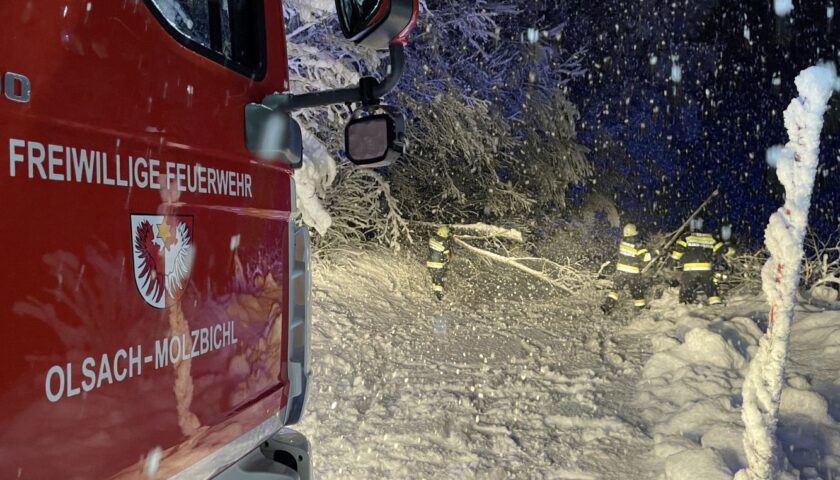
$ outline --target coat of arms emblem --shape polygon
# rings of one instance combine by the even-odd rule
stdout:
[[[134,279],[139,292],[146,302],[153,307],[161,309],[168,308],[179,301],[189,281],[194,259],[193,234],[193,217],[186,215],[137,215],[131,214],[131,223]]]

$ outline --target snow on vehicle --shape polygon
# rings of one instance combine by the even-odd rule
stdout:
[[[0,44],[0,124],[6,156],[0,177],[2,287],[0,291],[0,326],[5,345],[0,350],[0,478],[310,478],[309,444],[303,436],[285,428],[302,418],[309,374],[309,236],[294,223],[294,168],[302,164],[301,129],[290,117],[291,110],[339,102],[362,103],[348,128],[346,140],[360,151],[350,158],[372,165],[386,163],[401,151],[401,117],[392,109],[377,105],[402,73],[402,45],[417,16],[417,0],[336,1],[343,30],[350,39],[380,48],[389,44],[395,65],[384,82],[366,78],[358,88],[297,96],[275,93],[289,90],[282,2],[233,0],[177,0],[5,2],[0,8],[5,23]]]

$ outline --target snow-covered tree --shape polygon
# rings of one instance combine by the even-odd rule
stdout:
[[[405,95],[405,103],[412,111],[412,118],[407,130],[409,149],[406,156],[392,170],[394,193],[412,219],[448,223],[469,222],[508,215],[522,214],[532,207],[534,200],[501,177],[500,173],[518,168],[515,154],[521,144],[513,135],[509,123],[486,101],[469,102],[454,88],[440,93],[428,103]]]
[[[785,205],[771,216],[764,236],[770,257],[762,270],[762,283],[764,292],[771,306],[768,332],[762,339],[744,382],[742,415],[745,425],[744,446],[749,464],[748,468],[739,472],[736,478],[740,480],[773,480],[778,472],[779,450],[775,436],[794,311],[803,257],[803,249],[813,188],[818,165],[821,133],[829,99],[839,83],[833,65],[818,65],[800,72],[795,81],[799,95],[784,112],[785,125],[790,140],[777,156],[776,172],[785,189]]]
[[[556,89],[549,93],[534,92],[529,96],[522,116],[524,120],[524,143],[517,158],[517,164],[510,173],[512,182],[530,195],[539,206],[550,208],[555,207],[566,208],[566,190],[570,185],[583,183],[594,173],[591,162],[587,157],[588,149],[579,144],[576,134],[576,124],[579,118],[578,110],[562,91]]]
[[[522,218],[538,210],[565,208],[566,189],[572,184],[583,182],[592,172],[584,147],[577,143],[575,136],[576,108],[557,90],[550,98],[536,93],[523,116],[529,118],[523,125],[508,121],[490,101],[465,99],[460,92],[449,88],[427,103],[405,95],[402,102],[412,110],[412,119],[408,131],[409,149],[404,159],[391,170],[394,194],[411,218],[448,223],[456,222],[489,221],[513,217]]]
[[[303,220],[321,233],[321,240],[334,245],[360,238],[395,244],[405,232],[402,217],[435,221],[449,221],[525,214],[535,205],[563,206],[566,187],[590,174],[584,148],[577,144],[575,126],[577,111],[560,88],[583,73],[580,54],[562,49],[564,25],[533,25],[548,7],[503,0],[480,0],[468,8],[455,0],[431,0],[421,3],[421,18],[408,49],[408,70],[395,96],[385,100],[400,105],[408,112],[409,151],[404,161],[385,171],[364,173],[344,172],[355,167],[348,164],[334,165],[341,148],[341,130],[348,110],[343,106],[300,112],[297,116],[307,130],[304,169],[296,175]],[[289,42],[291,90],[296,93],[349,85],[356,82],[360,73],[370,74],[383,64],[378,53],[350,46],[338,37],[332,2],[292,0],[284,4]],[[523,35],[531,27],[537,41],[524,42]]]
[[[409,150],[404,160],[391,168],[394,195],[400,200],[405,214],[412,218],[440,222],[490,220],[513,216],[523,216],[546,207],[564,208],[567,186],[582,181],[592,172],[585,150],[577,141],[575,124],[578,118],[577,108],[568,100],[563,87],[584,73],[579,52],[569,52],[563,48],[564,25],[534,25],[534,20],[545,17],[547,6],[524,2],[482,0],[466,9],[464,3],[451,0],[431,0],[426,3],[418,34],[412,41],[410,71],[399,102],[409,110]]]

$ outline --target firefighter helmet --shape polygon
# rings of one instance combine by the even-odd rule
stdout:
[[[725,242],[727,242],[731,240],[732,232],[732,226],[730,225],[725,225],[721,227],[721,239]]]
[[[450,233],[449,228],[445,226],[442,226],[437,229],[437,236],[441,237],[442,238],[448,238]]]
[[[703,228],[704,222],[702,218],[700,217],[694,217],[690,222],[690,230],[693,232],[698,232],[702,230]]]
[[[624,226],[623,231],[623,236],[626,237],[632,237],[637,235],[638,233],[637,227],[633,224],[632,223]]]

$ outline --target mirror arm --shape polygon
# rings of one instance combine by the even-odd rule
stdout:
[[[390,61],[390,69],[388,74],[382,82],[378,82],[373,89],[373,96],[379,99],[383,98],[395,88],[405,72],[406,62],[405,49],[404,44],[393,42],[389,45]]]
[[[360,102],[367,104],[382,98],[390,92],[397,84],[404,73],[406,61],[404,45],[392,41],[389,47],[390,57],[390,71],[382,81],[361,79],[357,87],[329,90],[296,95],[289,93],[277,93],[266,96],[262,103],[269,108],[285,112],[290,112],[302,109],[339,104],[355,103]]]

